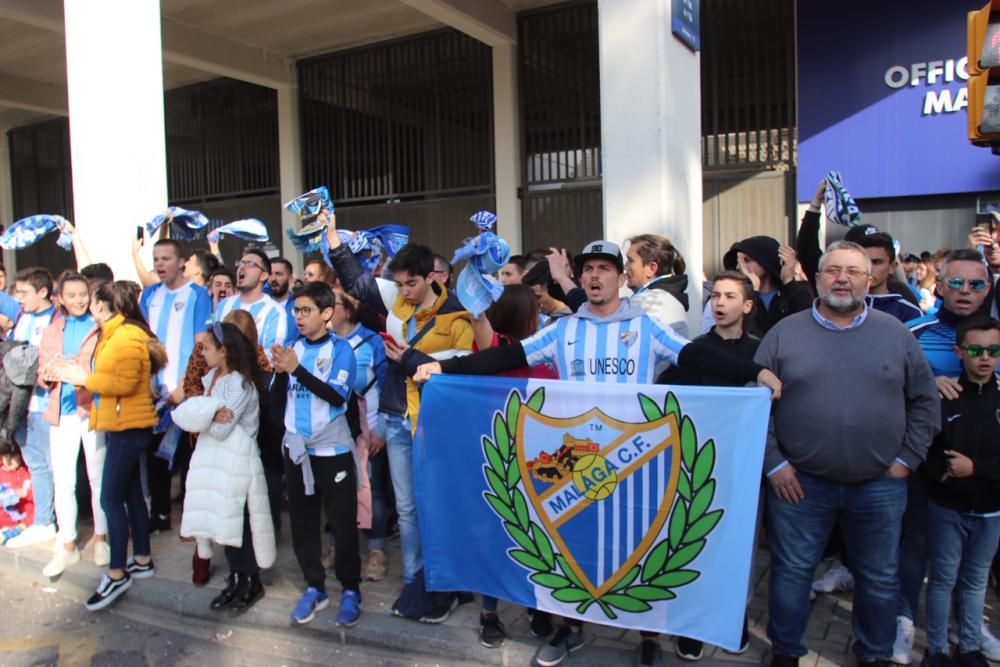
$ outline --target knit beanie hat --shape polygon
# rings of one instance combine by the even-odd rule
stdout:
[[[737,253],[741,252],[749,256],[764,268],[769,275],[776,280],[780,280],[780,265],[778,252],[779,244],[777,240],[768,236],[754,236],[733,244],[729,251],[724,255],[723,263],[726,270],[737,270]]]

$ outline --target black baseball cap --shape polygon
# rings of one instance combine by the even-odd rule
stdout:
[[[614,263],[620,273],[624,272],[624,266],[622,253],[618,245],[613,242],[605,240],[598,240],[590,243],[585,246],[580,254],[576,255],[574,259],[574,269],[578,277],[582,273],[582,269],[585,262],[589,259],[600,258],[607,259]]]

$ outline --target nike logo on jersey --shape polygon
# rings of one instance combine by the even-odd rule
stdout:
[[[961,416],[961,414],[956,414],[947,417],[947,422],[950,423]]]

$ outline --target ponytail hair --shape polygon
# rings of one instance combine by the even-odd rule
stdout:
[[[629,239],[631,247],[635,248],[637,253],[645,265],[655,261],[657,265],[657,276],[680,275],[685,274],[686,264],[682,254],[676,248],[668,238],[653,234],[642,234]]]

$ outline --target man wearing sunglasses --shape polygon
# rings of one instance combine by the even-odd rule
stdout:
[[[264,292],[264,287],[269,281],[271,269],[271,259],[261,250],[254,247],[245,251],[238,265],[237,272],[237,294],[220,302],[216,309],[214,321],[221,321],[231,310],[240,309],[249,312],[254,319],[258,330],[258,343],[264,350],[270,361],[272,345],[285,343],[288,330],[288,320],[285,309]]]
[[[991,281],[984,258],[976,249],[959,249],[951,252],[943,260],[936,287],[942,303],[937,313],[911,321],[907,325],[916,337],[929,363],[941,396],[949,400],[957,398],[963,389],[958,382],[963,367],[954,352],[957,326],[978,314],[983,309],[991,288]],[[894,663],[910,665],[914,634],[914,622],[919,616],[919,603],[927,568],[927,541],[928,505],[926,487],[921,474],[909,477],[907,507],[904,516],[899,568],[900,596],[897,612],[897,635],[892,658]],[[983,635],[984,643],[998,643],[990,635]]]

